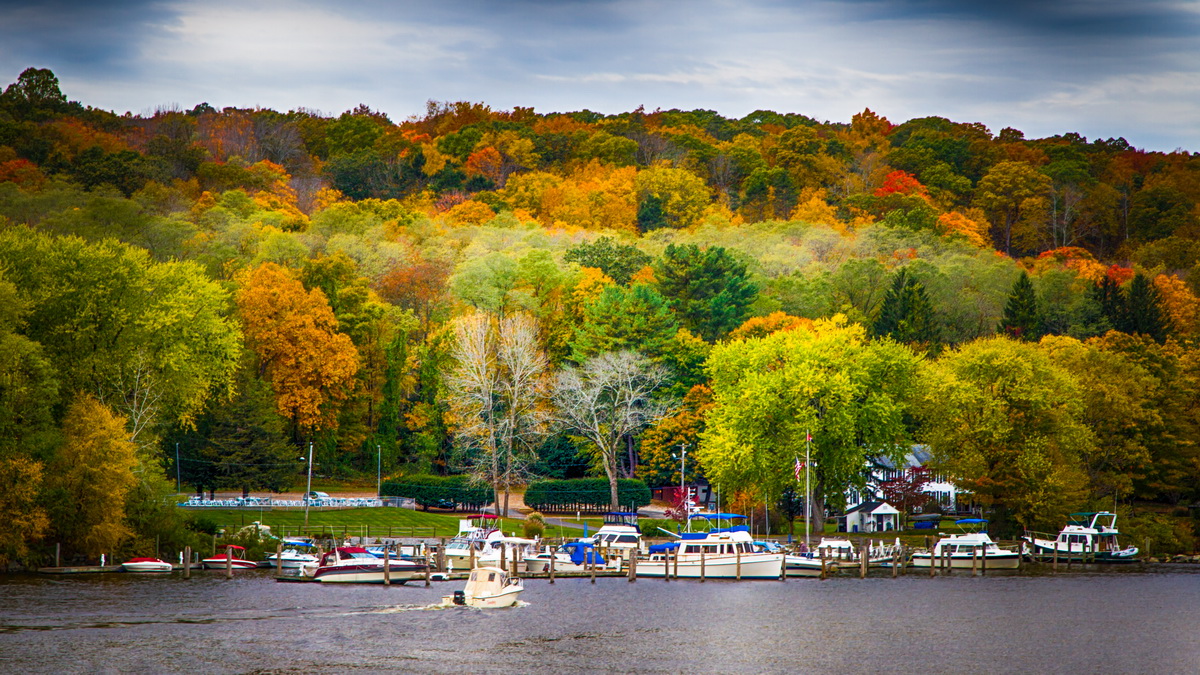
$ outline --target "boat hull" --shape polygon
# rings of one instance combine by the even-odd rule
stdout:
[[[736,556],[724,555],[706,557],[703,564],[703,577],[709,579],[740,579],[744,580],[765,579],[780,579],[783,567],[783,554],[749,554],[741,556],[740,567]],[[702,566],[699,558],[681,557],[677,565],[673,558],[669,560],[665,558],[638,560],[636,572],[638,577],[661,578],[669,571],[671,577],[686,578],[701,578]]]
[[[313,576],[315,580],[325,583],[344,583],[381,584],[385,583],[383,563],[376,565],[342,565],[317,569]],[[390,583],[403,584],[408,581],[416,578],[424,573],[424,566],[401,565],[393,563],[389,568]]]
[[[1057,553],[1057,560],[1061,563],[1069,562],[1105,564],[1127,564],[1139,562],[1137,557],[1138,549],[1134,548],[1115,551],[1086,552],[1077,547],[1072,550],[1060,547]],[[1029,557],[1042,562],[1052,562],[1055,558],[1055,551],[1054,542],[1043,542],[1039,540],[1035,540],[1032,545]]]
[[[790,555],[785,557],[784,568],[787,577],[811,578],[822,576],[822,561],[818,558],[809,558],[805,556],[794,556]],[[838,566],[835,561],[825,560],[825,574],[837,572]]]
[[[173,571],[172,565],[164,561],[149,561],[145,562],[127,562],[122,564],[122,568],[125,572],[142,573],[168,573]]]
[[[529,573],[535,574],[548,573],[550,569],[549,557],[528,557],[523,560],[525,570]],[[583,572],[587,571],[586,565],[578,565],[570,561],[559,558],[555,561],[554,566],[555,572]],[[601,565],[597,569],[605,569],[605,566]]]
[[[224,569],[228,566],[225,558],[211,558],[202,560],[202,567],[205,569]],[[231,565],[233,569],[253,569],[257,568],[258,562],[238,559],[234,559]]]
[[[985,569],[989,570],[1018,569],[1020,564],[1020,554],[1012,551],[1005,551],[1000,553],[989,553],[986,557],[986,562],[981,558],[968,555],[960,555],[954,554],[947,556],[950,569]],[[927,553],[914,553],[911,559],[910,566],[920,568],[930,568],[931,555]],[[932,558],[934,566],[940,568],[942,564],[942,556]]]

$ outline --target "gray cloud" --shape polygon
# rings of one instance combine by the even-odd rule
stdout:
[[[50,4],[0,5],[0,75],[32,65],[54,68],[69,96],[100,107],[147,112],[162,104],[260,105],[284,110],[303,106],[337,114],[363,101],[399,119],[422,112],[426,99],[483,101],[494,107],[532,106],[541,111],[590,109],[610,113],[636,108],[707,108],[735,117],[763,107],[844,122],[867,106],[897,122],[924,115],[1021,128],[1032,137],[1075,131],[1091,137],[1122,136],[1151,149],[1200,148],[1200,122],[1192,121],[1200,96],[1200,64],[1195,43],[1200,16],[1195,4],[1183,2],[876,0],[806,2],[709,0],[682,3],[629,0],[552,0],[336,3],[331,0],[88,3],[59,0]]]

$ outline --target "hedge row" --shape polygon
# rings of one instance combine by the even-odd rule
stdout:
[[[493,500],[493,493],[489,485],[471,483],[468,476],[463,475],[447,476],[425,475],[412,475],[385,481],[381,487],[382,496],[388,496],[412,498],[420,506],[426,509],[444,502],[453,502],[460,508],[471,510],[478,510]]]
[[[524,497],[526,505],[539,511],[564,512],[578,511],[583,512],[602,512],[610,510],[610,485],[606,478],[580,478],[576,479],[549,479],[530,482]],[[621,509],[633,511],[651,503],[651,491],[643,481],[630,479],[619,479],[617,483],[618,489],[618,499]]]

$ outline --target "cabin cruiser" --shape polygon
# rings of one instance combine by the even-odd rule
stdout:
[[[444,605],[462,605],[480,608],[494,608],[509,607],[517,604],[519,595],[524,589],[520,579],[510,576],[506,571],[496,567],[478,567],[471,571],[464,589],[442,599]]]
[[[944,559],[951,569],[971,569],[978,566],[984,569],[1018,569],[1020,561],[1020,552],[1003,549],[990,539],[985,530],[987,520],[974,518],[956,520],[957,525],[964,529],[963,533],[946,536],[942,535],[932,551],[917,551],[912,554],[911,565],[917,567],[941,566]],[[978,526],[977,531],[965,531],[968,526]]]
[[[1136,562],[1139,550],[1135,547],[1120,548],[1117,537],[1119,533],[1115,525],[1117,514],[1110,512],[1070,513],[1071,519],[1057,536],[1028,531],[1023,538],[1026,552],[1034,559],[1048,561],[1056,558],[1060,561],[1107,563],[1121,563]]]
[[[627,560],[630,555],[636,555],[641,543],[641,534],[638,524],[638,514],[634,512],[611,512],[604,514],[604,525],[592,536],[580,540],[592,543],[596,548],[609,554],[610,557],[617,557]]]
[[[267,555],[260,564],[265,567],[288,569],[296,569],[301,567],[306,564],[315,563],[319,560],[316,555],[301,551],[295,548],[286,548],[280,553]]]
[[[358,583],[385,583],[385,560],[376,557],[363,548],[346,546],[336,548],[324,554],[318,563],[310,563],[301,567],[301,576],[313,578],[319,582]],[[424,574],[427,566],[423,563],[406,559],[392,559],[386,561],[387,581],[400,584]]]
[[[127,572],[152,573],[171,572],[173,568],[172,564],[157,558],[143,557],[137,557],[125,562],[121,565],[122,570]]]
[[[477,553],[476,566],[490,566],[506,568],[514,562],[514,557],[518,564],[523,564],[524,559],[536,553],[538,549],[539,540],[517,537],[501,536],[488,539],[481,550]],[[514,568],[512,572],[521,571]]]
[[[715,527],[706,532],[686,532],[679,534],[680,540],[652,547],[649,558],[637,561],[637,576],[661,577],[667,574],[680,578],[704,578],[778,579],[782,575],[785,554],[781,552],[766,552],[757,548],[746,525],[731,525],[727,527]],[[714,521],[743,519],[747,517],[737,514],[692,514],[691,519],[706,519]]]
[[[245,559],[245,548],[237,545],[228,544],[223,546],[226,552],[202,560],[202,567],[206,569],[225,569],[227,566],[233,569],[256,569],[258,565],[256,561]]]
[[[582,572],[587,571],[590,564],[600,568],[610,565],[594,548],[590,542],[576,541],[563,544],[553,551],[548,551],[525,557],[524,561],[527,573],[545,573],[549,571],[551,558],[554,558],[554,568],[556,572]],[[619,569],[620,559],[616,559],[611,562]]]
[[[472,558],[478,566],[478,560],[483,551],[491,549],[491,544],[504,537],[503,533],[497,528],[498,516],[490,514],[473,514],[461,519],[458,534],[446,544],[444,555],[447,571],[458,569],[470,569]]]

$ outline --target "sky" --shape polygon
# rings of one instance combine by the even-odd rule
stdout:
[[[850,0],[832,1],[740,0],[263,0],[160,2],[140,0],[0,0],[0,87],[14,81],[29,66],[53,69],[67,98],[102,109],[148,115],[160,108],[189,109],[204,101],[216,107],[307,109],[335,116],[362,103],[399,121],[424,114],[427,100],[481,102],[498,111],[527,106],[541,113],[587,110],[608,114],[636,109],[707,109],[735,119],[759,109],[798,113],[824,121],[845,122],[867,107],[897,124],[928,115],[984,124],[994,133],[1011,126],[1034,138],[1074,132],[1090,139],[1120,137],[1143,149],[1200,151],[1200,0]]]

